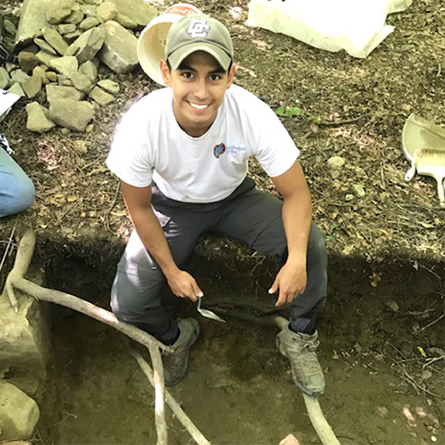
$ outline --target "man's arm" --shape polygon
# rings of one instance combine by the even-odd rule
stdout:
[[[188,298],[194,301],[203,294],[193,277],[186,272],[179,269],[174,260],[164,233],[151,207],[151,199],[152,195],[151,186],[141,188],[132,186],[122,181],[121,182],[121,187],[125,203],[132,223],[146,249],[154,258],[162,270],[173,293],[177,296],[183,298]]]
[[[279,272],[269,292],[274,293],[279,290],[279,295],[276,306],[280,306],[289,301],[289,303],[305,290],[307,279],[306,266],[307,244],[311,226],[312,214],[312,208],[310,194],[306,180],[300,164],[297,160],[290,169],[280,176],[271,178],[278,191],[282,196],[284,201],[282,218],[287,241],[288,253],[288,257],[286,262]]]

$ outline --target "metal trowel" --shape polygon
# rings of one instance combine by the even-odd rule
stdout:
[[[199,297],[198,300],[197,309],[200,314],[207,318],[208,318],[221,322],[225,323],[225,320],[220,317],[213,312],[209,310],[205,309],[201,309],[201,303],[202,297]]]

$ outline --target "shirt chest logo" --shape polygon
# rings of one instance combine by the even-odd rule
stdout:
[[[226,152],[226,147],[224,143],[220,143],[220,144],[215,145],[213,149],[213,153],[216,159],[217,159],[223,154]]]

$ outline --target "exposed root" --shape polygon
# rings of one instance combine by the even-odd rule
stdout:
[[[312,397],[303,393],[303,395],[307,411],[312,424],[320,439],[323,445],[340,445],[340,443],[336,437],[331,427],[327,421],[323,413],[317,397]],[[242,311],[236,310],[225,311],[224,313],[229,316],[244,319],[263,326],[276,326],[282,329],[288,324],[288,320],[282,316],[276,314],[257,317],[255,315]]]
[[[172,410],[175,415],[181,423],[187,430],[196,442],[199,445],[210,445],[210,443],[203,435],[198,429],[169,392],[166,389],[165,393],[166,401]],[[153,387],[155,377],[151,368],[138,352],[131,348],[131,353],[138,363],[144,373],[147,377]]]
[[[148,348],[151,356],[154,372],[153,384],[156,396],[155,415],[156,430],[158,439],[157,445],[167,445],[167,426],[165,421],[164,400],[164,375],[161,357],[159,349],[171,352],[171,348],[158,341],[147,333],[135,327],[119,321],[112,313],[72,295],[58,291],[41,287],[29,281],[24,278],[32,257],[36,241],[34,232],[28,231],[20,241],[14,266],[7,278],[4,291],[15,311],[18,312],[18,304],[14,292],[14,287],[42,301],[52,302],[72,309],[82,313],[113,327]]]

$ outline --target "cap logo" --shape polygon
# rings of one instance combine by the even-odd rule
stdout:
[[[210,30],[210,26],[208,25],[206,20],[197,20],[197,19],[192,21],[187,31],[191,38],[206,38],[209,31]]]

